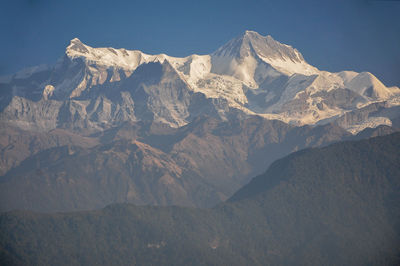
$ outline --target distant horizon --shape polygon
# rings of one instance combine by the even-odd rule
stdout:
[[[0,53],[0,76],[12,74],[26,68],[45,64],[52,65],[62,56],[71,39],[78,38],[84,43],[93,47],[103,47],[124,48],[128,50],[139,50],[149,54],[165,54],[176,57],[183,57],[193,54],[210,54],[224,44],[247,30],[255,31],[264,36],[271,35],[274,39],[297,49],[304,57],[307,62],[321,70],[336,72],[347,70],[359,72],[371,72],[387,86],[400,86],[400,23],[396,14],[400,13],[400,1],[378,1],[360,0],[318,1],[308,0],[301,3],[287,0],[279,2],[262,0],[242,1],[244,0],[194,3],[179,1],[161,2],[163,1],[132,2],[114,1],[111,6],[108,1],[85,1],[53,2],[46,0],[27,0],[23,1],[6,1],[0,5],[0,27],[4,40],[0,45],[0,49],[7,52]]]

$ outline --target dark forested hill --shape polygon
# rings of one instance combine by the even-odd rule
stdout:
[[[255,178],[226,202],[212,209],[201,209],[174,207],[142,207],[126,204],[115,204],[100,210],[68,213],[46,214],[27,212],[8,212],[0,215],[0,260],[3,265],[269,265],[399,265],[400,258],[400,133],[354,142],[344,142],[322,148],[299,151],[273,163],[266,173]]]

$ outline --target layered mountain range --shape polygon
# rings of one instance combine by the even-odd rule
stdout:
[[[400,88],[384,86],[372,73],[346,71],[334,73],[319,70],[307,63],[299,51],[268,36],[262,36],[252,31],[247,31],[209,55],[193,55],[181,58],[164,55],[149,55],[140,51],[108,48],[93,48],[76,39],[72,39],[63,57],[53,66],[34,67],[0,79],[0,175],[0,210],[30,209],[43,211],[89,209],[101,207],[114,202],[130,202],[141,204],[211,206],[230,196],[253,176],[262,172],[274,160],[301,148],[325,145],[336,141],[390,133],[396,130],[400,123]]]
[[[114,204],[100,210],[46,214],[27,211],[15,211],[0,214],[0,265],[212,265],[399,265],[400,259],[400,132],[392,135],[354,142],[337,143],[327,147],[302,150],[274,162],[265,173],[255,178],[227,201],[211,209],[176,207],[135,206],[130,204]]]

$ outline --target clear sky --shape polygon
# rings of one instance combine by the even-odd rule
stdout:
[[[0,0],[0,75],[12,73],[24,67],[42,64],[53,64],[63,53],[71,38],[78,37],[83,42],[93,47],[110,46],[117,48],[138,49],[148,53],[164,53],[174,56],[186,56],[193,53],[202,54],[210,53],[229,40],[237,36],[247,29],[256,31],[263,35],[271,34],[278,41],[291,45],[299,50],[308,62],[322,70],[335,71],[345,70],[368,71],[373,73],[387,85],[400,85],[400,0],[318,0],[227,0],[178,1],[170,0],[121,1],[115,0],[74,1],[48,0]]]

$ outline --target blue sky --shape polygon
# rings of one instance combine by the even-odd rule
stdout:
[[[165,53],[175,56],[185,56],[193,53],[202,54],[210,53],[226,42],[247,29],[256,31],[264,35],[270,34],[277,40],[295,47],[300,51],[308,62],[321,69],[330,71],[351,70],[372,72],[386,84],[400,86],[400,1],[366,0],[337,0],[333,1],[295,0],[247,0],[159,1],[152,0],[140,1],[99,0],[95,1],[4,0],[0,4],[0,30],[2,38],[0,44],[0,74],[12,73],[24,67],[46,63],[51,65],[62,55],[71,38],[77,37],[90,46],[111,46],[117,48],[138,49],[148,53]]]

